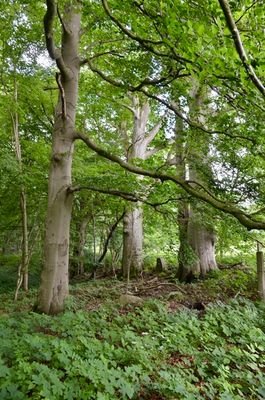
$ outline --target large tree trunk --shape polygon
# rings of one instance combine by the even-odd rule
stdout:
[[[62,26],[63,30],[61,48],[61,56],[57,56],[51,47],[49,29],[51,25],[49,18],[55,18],[56,9],[48,8],[52,1],[47,1],[47,11],[45,19],[46,42],[50,55],[55,58],[60,71],[57,75],[57,81],[59,89],[59,97],[55,115],[55,122],[54,126],[48,192],[48,207],[47,211],[44,253],[44,265],[41,277],[41,283],[38,300],[38,307],[39,311],[50,314],[55,314],[63,310],[65,300],[68,294],[69,235],[72,205],[72,195],[69,191],[71,184],[71,173],[75,125],[76,108],[78,91],[79,70],[80,66],[78,54],[80,23],[80,15],[78,11],[78,4],[68,5],[65,10],[65,16]]]
[[[215,258],[215,247],[216,237],[214,231],[211,227],[203,225],[202,222],[197,219],[196,216],[189,207],[185,204],[182,208],[182,218],[179,210],[179,216],[178,220],[179,224],[179,234],[180,244],[178,257],[179,261],[178,279],[185,282],[189,282],[196,277],[203,277],[210,271],[217,268],[217,264]]]
[[[142,272],[143,266],[143,213],[141,204],[139,203],[135,208],[127,210],[124,217],[123,227],[123,243],[122,266],[123,277],[136,276]],[[148,147],[158,132],[161,126],[161,120],[148,132],[147,127],[148,121],[150,114],[150,107],[148,101],[146,101],[141,105],[139,98],[135,95],[131,97],[132,102],[132,106],[130,109],[133,113],[134,119],[132,136],[130,141],[125,131],[123,133],[125,137],[125,142],[128,143],[127,156],[127,160],[131,162],[135,159],[146,159],[154,153],[154,150],[148,151]],[[138,180],[142,179],[139,175]]]
[[[207,227],[196,220],[194,216],[190,215],[188,227],[188,241],[190,245],[197,257],[193,264],[193,273],[196,275],[204,276],[210,271],[217,268],[215,257],[215,248],[216,236],[214,231],[211,227]]]
[[[217,268],[217,264],[215,258],[215,243],[216,239],[213,227],[209,223],[205,224],[205,221],[197,215],[196,207],[184,199],[180,201],[178,215],[179,237],[180,244],[178,256],[179,267],[177,276],[179,280],[189,282],[195,277],[204,276],[211,270]],[[195,144],[187,143],[183,123],[180,119],[176,119],[176,155],[175,160],[178,175],[184,179],[188,179],[202,183],[202,179],[201,174],[196,169],[207,163],[205,151],[208,147],[208,141],[204,137],[200,142],[197,138]],[[190,113],[202,112],[203,100],[205,100],[200,87],[195,84],[193,88],[192,99],[190,106]],[[194,158],[196,155],[196,163],[192,162],[189,158]],[[204,121],[203,118],[199,117],[201,125]]]
[[[123,219],[123,244],[122,265],[123,277],[131,276],[136,276],[142,271],[143,255],[143,215],[141,207],[139,207],[132,210],[126,212]]]

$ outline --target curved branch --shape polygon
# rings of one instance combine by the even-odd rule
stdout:
[[[251,64],[248,57],[241,39],[240,34],[235,22],[229,5],[228,0],[219,0],[219,3],[223,11],[225,17],[226,23],[232,35],[232,36],[236,50],[248,75],[250,79],[262,95],[265,97],[265,87],[257,76],[254,69]]]
[[[114,16],[111,12],[109,8],[107,0],[102,0],[102,4],[104,9],[106,13],[110,18],[121,30],[124,33],[129,37],[134,40],[140,43],[140,44],[149,43],[156,45],[162,45],[163,43],[163,41],[156,41],[149,39],[141,38],[134,34],[128,29],[116,18]]]
[[[158,56],[163,57],[171,58],[173,54],[169,54],[161,52],[155,49],[152,45],[156,45],[160,46],[165,44],[164,41],[157,41],[140,37],[136,35],[131,31],[124,26],[111,12],[109,8],[107,0],[102,0],[102,4],[104,9],[106,13],[109,17],[119,28],[123,33],[131,39],[137,42],[143,47],[147,50]],[[187,63],[191,63],[193,62],[189,60],[175,53],[174,52],[174,56],[177,61]]]
[[[89,59],[85,60],[88,63],[91,70],[100,76],[103,80],[116,87],[119,87],[130,91],[131,92],[139,91],[149,98],[151,98],[166,106],[170,110],[174,112],[174,113],[191,127],[199,130],[205,133],[213,135],[215,134],[222,135],[229,137],[233,139],[240,139],[248,141],[252,143],[252,144],[256,144],[256,141],[252,138],[247,137],[240,135],[234,135],[227,132],[216,130],[211,131],[207,129],[202,126],[195,123],[188,118],[183,115],[173,104],[168,102],[153,94],[152,94],[143,88],[144,84],[154,85],[160,82],[158,79],[152,80],[145,80],[136,87],[130,85],[126,85],[124,82],[113,79],[97,68],[91,63]]]
[[[54,0],[46,0],[46,11],[43,22],[44,22],[44,31],[46,43],[46,47],[49,54],[52,60],[56,61],[57,66],[59,69],[62,75],[67,76],[70,74],[64,62],[60,49],[56,48],[53,37],[54,31],[54,21],[57,15],[57,2]]]
[[[119,53],[113,50],[108,50],[110,51],[106,51],[98,53],[97,53],[93,55],[88,58],[86,58],[80,61],[80,66],[83,66],[89,63],[89,61],[91,61],[95,59],[99,58],[103,56],[109,55],[113,55],[122,58],[124,57]]]
[[[46,0],[46,4],[47,8],[44,18],[44,29],[46,44],[47,49],[50,57],[54,60],[56,59],[58,50],[55,46],[53,36],[54,24],[54,20],[56,16],[57,10],[56,2],[53,0]]]
[[[109,243],[118,225],[123,218],[125,214],[125,210],[121,215],[114,223],[111,227],[106,240],[104,244],[104,247],[101,255],[98,259],[97,261],[97,265],[101,263],[103,260],[106,254],[108,249]]]
[[[158,207],[169,203],[170,202],[175,202],[180,200],[183,198],[168,198],[166,201],[153,203],[146,200],[137,196],[136,194],[128,192],[126,192],[114,189],[104,189],[91,186],[74,186],[70,188],[69,187],[68,192],[71,193],[77,192],[83,190],[87,190],[94,191],[100,193],[119,197],[127,201],[134,202],[140,202],[156,209]]]
[[[147,170],[126,162],[119,157],[110,153],[104,149],[98,147],[95,143],[91,141],[87,135],[81,132],[75,132],[75,138],[81,140],[91,149],[101,156],[119,165],[123,168],[135,174],[137,174],[160,180],[161,182],[170,181],[184,189],[188,194],[208,204],[217,209],[233,216],[244,226],[249,230],[255,229],[260,230],[265,230],[265,222],[257,220],[233,204],[218,199],[206,192],[197,190],[194,186],[187,182],[183,179],[175,175],[171,175],[164,173],[158,173],[157,171]]]
[[[78,192],[82,190],[87,190],[94,191],[100,193],[107,194],[120,197],[127,201],[134,202],[143,201],[137,197],[136,196],[135,194],[118,190],[114,189],[104,189],[91,186],[84,186],[80,185],[82,186],[74,186],[68,189],[69,192],[71,193]]]
[[[164,83],[165,85],[169,83],[173,80],[179,78],[181,78],[185,75],[179,75],[175,77],[172,78],[171,73],[170,75],[152,79],[148,78],[143,79],[137,86],[128,85],[121,81],[117,80],[114,79],[107,75],[101,70],[94,66],[91,61],[93,58],[92,56],[90,59],[86,59],[81,62],[81,66],[85,64],[88,64],[91,70],[101,77],[102,79],[111,84],[114,86],[124,88],[132,92],[141,91],[144,86],[160,85],[160,84]]]
[[[117,87],[127,88],[127,86],[121,81],[117,81],[113,79],[97,68],[93,65],[89,59],[86,59],[86,62],[89,66],[91,70],[97,74],[104,80],[114,86]]]
[[[242,14],[235,22],[236,24],[246,15],[248,11],[256,5],[259,0],[254,0],[252,4],[248,7],[246,8]]]

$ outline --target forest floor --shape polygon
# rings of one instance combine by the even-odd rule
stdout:
[[[27,294],[21,293],[17,302],[13,302],[13,293],[0,294],[0,400],[35,399],[58,400],[62,399],[121,400],[198,400],[203,399],[214,400],[265,399],[265,304],[257,300],[255,272],[239,265],[212,273],[207,279],[181,285],[175,278],[174,274],[163,273],[158,276],[147,274],[140,279],[127,283],[120,280],[107,278],[90,281],[84,276],[72,283],[65,313],[52,317],[32,312],[36,294],[34,289]]]
[[[254,301],[259,297],[256,288],[256,276],[252,269],[240,264],[236,264],[230,268],[212,272],[206,279],[202,280],[199,279],[189,284],[182,284],[175,278],[174,274],[167,273],[155,274],[144,274],[140,279],[132,281],[128,283],[115,279],[103,279],[91,281],[87,281],[86,276],[81,276],[73,281],[77,286],[73,285],[70,293],[74,296],[73,301],[78,304],[81,304],[83,309],[91,310],[95,310],[103,304],[110,301],[117,301],[125,305],[130,304],[130,296],[136,296],[135,303],[139,306],[140,300],[157,299],[165,303],[169,310],[176,310],[186,308],[191,309],[204,310],[209,303],[218,302],[226,302],[239,296],[243,296]],[[128,295],[128,299],[121,297],[124,295]],[[131,302],[135,301],[132,297]]]
[[[141,298],[144,301],[152,299],[157,299],[166,304],[169,310],[176,310],[186,308],[191,309],[204,310],[209,303],[220,302],[226,302],[241,296],[254,301],[258,299],[256,276],[254,270],[239,263],[227,268],[210,273],[206,279],[198,279],[189,284],[181,284],[175,277],[175,273],[165,272],[159,274],[147,273],[137,280],[132,280],[128,283],[122,280],[106,276],[93,280],[89,278],[90,274],[86,274],[75,277],[71,281],[70,290],[70,294],[67,305],[68,309],[76,310],[80,309],[85,310],[98,310],[100,306],[112,303],[125,303],[129,305],[131,301],[119,297],[125,295],[138,297],[134,300],[138,304],[137,298]],[[10,285],[4,294],[4,287],[0,293],[0,313],[24,311],[32,311],[36,297],[36,289],[31,290],[27,295],[20,290],[19,300],[14,303]]]

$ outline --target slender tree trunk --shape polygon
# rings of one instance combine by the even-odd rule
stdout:
[[[77,265],[77,274],[84,274],[84,267],[85,245],[87,241],[87,227],[91,217],[90,215],[86,215],[81,222],[79,232],[79,237],[77,251],[78,262]]]
[[[69,237],[72,206],[72,195],[68,190],[71,185],[71,173],[74,142],[75,123],[80,63],[78,55],[80,24],[80,17],[78,4],[67,3],[65,10],[65,18],[61,21],[63,33],[62,35],[60,55],[54,51],[54,44],[50,42],[52,35],[50,31],[53,20],[56,16],[56,8],[54,2],[47,1],[47,11],[44,21],[47,47],[51,56],[56,60],[60,73],[57,73],[57,80],[59,91],[59,97],[55,115],[55,122],[54,126],[48,190],[48,205],[46,219],[46,226],[44,252],[44,265],[42,273],[38,301],[38,310],[48,314],[55,314],[63,310],[65,300],[68,294]]]
[[[85,250],[85,246],[87,242],[87,227],[91,217],[90,213],[88,214],[82,217],[82,218],[76,225],[77,235],[77,239],[74,244],[73,249],[73,255],[74,257],[72,263],[70,267],[70,271],[72,276],[80,275],[84,274],[84,264]]]
[[[22,227],[22,252],[21,261],[20,265],[18,269],[18,274],[16,292],[16,299],[19,290],[22,284],[25,291],[28,291],[28,275],[29,255],[28,232],[28,227],[27,204],[27,198],[25,189],[22,183],[20,193],[20,204]],[[14,139],[16,156],[19,166],[20,172],[23,172],[22,158],[20,141],[19,132],[19,117],[16,109],[15,114],[11,113],[12,122],[13,126],[13,135]],[[14,96],[15,108],[17,108],[18,104],[17,83],[15,79],[14,86]]]
[[[27,207],[27,199],[26,194],[24,188],[22,188],[20,196],[20,204],[22,215],[22,227],[23,233],[22,254],[22,265],[23,285],[23,289],[28,292],[28,277],[29,257],[29,253],[28,232],[28,228]]]

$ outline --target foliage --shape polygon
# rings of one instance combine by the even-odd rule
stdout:
[[[156,395],[163,399],[263,399],[265,391],[265,350],[264,346],[265,332],[265,311],[264,304],[254,304],[247,300],[240,299],[227,304],[221,303],[208,306],[204,315],[199,314],[195,311],[185,310],[174,312],[169,311],[164,303],[154,300],[146,301],[142,307],[130,308],[121,308],[113,301],[96,311],[69,310],[63,315],[52,317],[31,313],[19,313],[3,314],[0,319],[0,352],[1,356],[0,371],[0,398],[4,400],[33,398],[50,400],[87,398],[94,399],[149,399]]]
[[[203,285],[205,292],[209,295],[215,294],[219,292],[220,296],[224,297],[237,296],[240,294],[245,296],[254,298],[257,296],[257,292],[256,273],[251,269],[245,267],[245,269],[236,269],[232,268],[227,270],[215,270],[210,272],[207,278],[204,282]],[[220,292],[221,287],[221,294]]]

